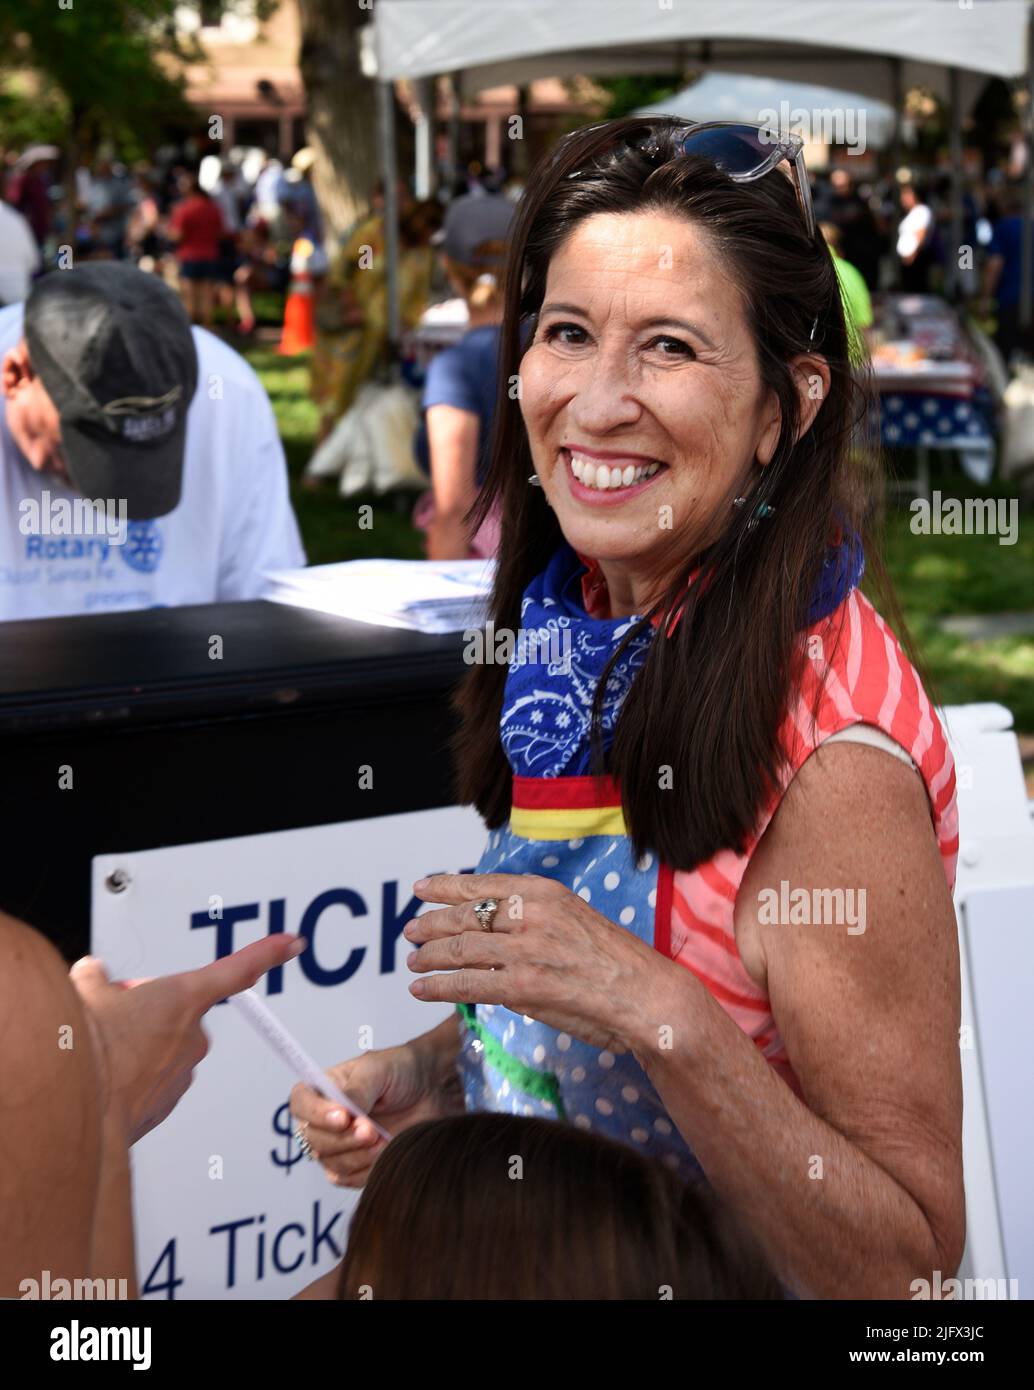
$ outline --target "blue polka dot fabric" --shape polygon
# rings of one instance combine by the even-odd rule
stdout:
[[[636,1146],[687,1178],[702,1176],[698,1163],[670,1119],[649,1079],[632,1056],[596,1049],[576,1038],[499,1005],[477,1005],[475,1012],[477,1026],[465,1028],[459,1064],[467,1108],[557,1118]],[[567,840],[529,840],[516,836],[508,827],[492,834],[475,872],[544,875],[563,882],[605,916],[653,946],[658,862],[649,853],[636,863],[626,836],[598,835]],[[524,1088],[513,1067],[497,1068],[487,1056],[486,1035],[511,1059],[542,1078],[554,1078],[558,1104],[540,1094],[545,1087]]]

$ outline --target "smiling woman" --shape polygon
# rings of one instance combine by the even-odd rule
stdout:
[[[393,1131],[447,1108],[458,1057],[467,1107],[549,1116],[610,1135],[711,1186],[749,1222],[786,1285],[810,1297],[907,1297],[912,1280],[957,1267],[963,1240],[958,954],[951,895],[958,841],[951,753],[917,673],[880,615],[858,592],[870,491],[850,446],[860,412],[834,266],[814,226],[798,149],[741,126],[701,130],[661,119],[615,121],[569,136],[529,180],[512,235],[492,464],[473,521],[500,507],[502,537],[490,617],[495,630],[564,631],[571,659],[475,665],[458,695],[457,761],[461,799],[475,802],[493,833],[474,875],[434,877],[414,890],[440,907],[410,922],[411,966],[418,998],[457,1002],[460,1016],[405,1047],[343,1065],[340,1081]],[[373,1137],[300,1091],[294,1101],[315,1150],[340,1182],[361,1183],[378,1151]],[[771,905],[802,889],[815,900],[865,902],[864,934],[821,921],[773,920]]]

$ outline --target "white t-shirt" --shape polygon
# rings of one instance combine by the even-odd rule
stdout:
[[[926,204],[917,204],[905,215],[899,226],[897,244],[897,254],[902,258],[913,255],[918,249],[933,220],[932,210]]]
[[[257,376],[240,356],[211,333],[193,329],[199,360],[199,385],[189,411],[181,502],[170,514],[150,521],[129,522],[123,544],[104,535],[101,527],[80,520],[76,535],[59,534],[68,524],[53,520],[57,500],[66,511],[77,496],[55,474],[34,471],[14,444],[6,419],[6,403],[0,397],[0,620],[7,620],[252,599],[264,595],[269,571],[304,566],[306,560],[289,497],[286,464],[271,405]],[[22,339],[22,307],[18,304],[0,311],[0,359]],[[52,517],[46,531],[37,518]]]
[[[0,200],[0,305],[9,305],[21,302],[28,296],[32,276],[40,267],[41,261],[39,249],[32,231],[26,219],[15,209]]]

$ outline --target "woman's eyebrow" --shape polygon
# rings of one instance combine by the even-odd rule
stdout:
[[[680,328],[697,336],[709,347],[714,349],[715,344],[706,332],[698,325],[691,321],[669,316],[660,316],[641,321],[637,326],[641,328],[649,328],[665,326],[672,326]],[[585,310],[576,305],[562,302],[549,302],[542,305],[539,312],[540,316],[549,313],[564,313],[573,314],[586,319],[590,317]]]
[[[691,321],[668,316],[661,316],[642,321],[639,326],[644,328],[667,326],[676,326],[697,336],[709,347],[713,349],[715,344],[706,332],[698,325]]]
[[[590,318],[585,310],[576,305],[558,302],[549,302],[542,305],[539,311],[540,315],[552,312],[558,312],[574,314],[584,318]]]

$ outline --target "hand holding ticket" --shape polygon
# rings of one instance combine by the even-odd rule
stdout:
[[[231,1001],[299,1079],[356,1117],[368,1120],[383,1139],[390,1140],[392,1136],[364,1110],[341,1090],[325,1070],[321,1068],[253,990],[249,989],[231,997]]]

